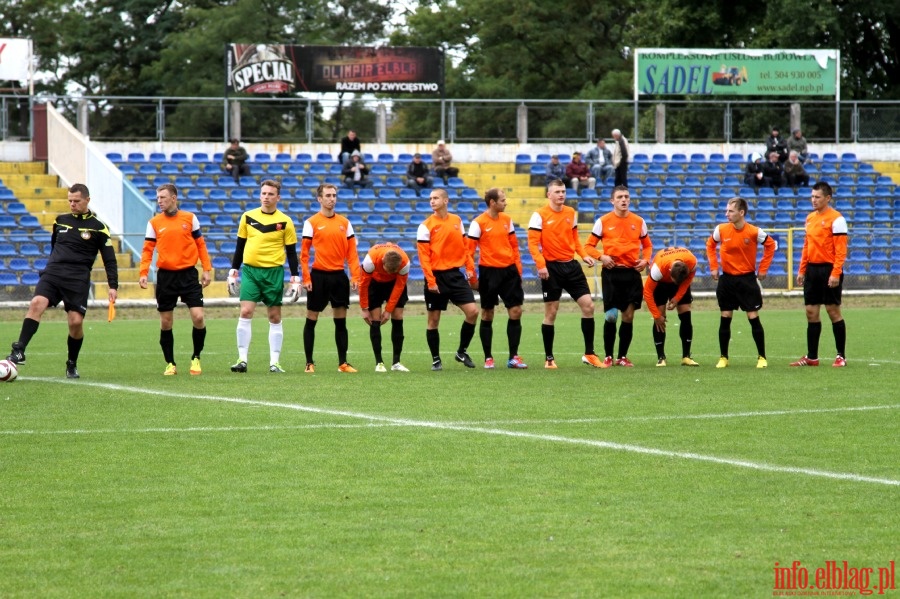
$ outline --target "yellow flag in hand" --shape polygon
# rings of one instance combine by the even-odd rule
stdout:
[[[114,320],[116,313],[115,305],[114,301],[110,301],[109,303],[108,312],[108,322],[112,322]]]

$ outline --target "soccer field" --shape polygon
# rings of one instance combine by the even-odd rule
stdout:
[[[462,316],[449,310],[442,321],[443,372],[430,373],[422,315],[407,318],[404,361],[412,373],[375,373],[367,331],[359,318],[350,319],[350,360],[361,372],[338,374],[331,321],[324,318],[317,327],[316,375],[302,374],[302,318],[286,318],[282,375],[268,374],[267,325],[257,312],[248,375],[231,374],[227,367],[235,360],[235,318],[209,319],[202,377],[188,376],[190,323],[182,306],[176,312],[175,336],[180,375],[164,378],[157,319],[104,321],[100,309],[89,312],[78,382],[64,379],[65,324],[45,321],[29,347],[19,380],[0,389],[0,597],[762,597],[798,589],[804,572],[821,593],[843,587],[898,595],[892,577],[900,527],[900,349],[900,308],[847,308],[848,368],[834,370],[831,327],[823,324],[820,368],[791,369],[786,364],[806,352],[803,309],[762,311],[770,368],[759,370],[746,316],[736,313],[732,329],[731,368],[716,370],[718,311],[695,310],[694,356],[701,368],[656,367],[648,313],[640,311],[630,355],[637,368],[593,369],[579,364],[582,350],[578,315],[560,315],[556,337],[557,371],[543,370],[539,305],[527,307],[520,353],[532,367],[526,371],[466,369],[451,360]],[[496,320],[494,357],[506,358],[505,317]],[[0,342],[16,338],[21,321],[0,322]],[[677,326],[669,325],[668,356],[680,356]],[[469,351],[479,366],[482,356],[477,335]],[[602,354],[602,321],[597,317],[597,351]]]

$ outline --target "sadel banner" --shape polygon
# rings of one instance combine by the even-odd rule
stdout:
[[[438,48],[410,47],[314,46],[260,44],[229,44],[226,49],[227,87],[228,92],[263,93],[316,92],[351,92],[441,93],[443,85],[443,54]]]
[[[635,100],[641,95],[794,96],[829,96],[839,99],[839,50],[725,50],[703,49],[637,49],[635,55]]]

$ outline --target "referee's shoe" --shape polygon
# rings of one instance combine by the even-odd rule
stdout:
[[[26,363],[26,357],[24,351],[24,347],[18,342],[12,342],[12,350],[10,354],[6,359],[17,364],[18,365]]]
[[[76,365],[76,362],[71,360],[67,360],[66,365],[66,377],[70,379],[76,379],[80,378]]]

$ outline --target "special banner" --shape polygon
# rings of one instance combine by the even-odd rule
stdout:
[[[838,78],[840,54],[838,50],[726,50],[704,49],[637,49],[635,55],[635,100],[640,95],[795,96],[829,96],[839,99],[839,85]]]
[[[263,93],[317,92],[345,92],[441,93],[443,86],[443,53],[437,48],[411,47],[314,46],[261,44],[229,44],[226,49],[227,87],[228,92]]]

